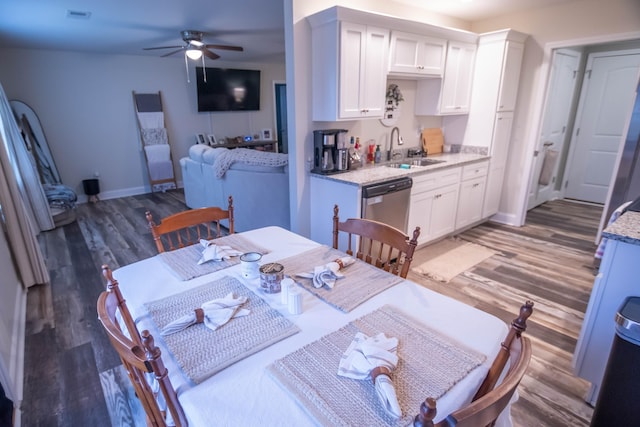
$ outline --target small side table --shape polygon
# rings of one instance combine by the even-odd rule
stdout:
[[[100,192],[99,179],[88,179],[82,181],[83,185],[84,192],[88,197],[89,195],[88,202],[95,203],[99,201],[98,195]]]

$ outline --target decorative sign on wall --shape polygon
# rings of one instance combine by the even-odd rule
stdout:
[[[386,95],[384,118],[380,120],[383,125],[389,127],[394,126],[397,122],[400,115],[400,102],[404,100],[403,96],[398,85],[394,84],[389,84]]]

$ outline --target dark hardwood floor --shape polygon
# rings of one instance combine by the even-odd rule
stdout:
[[[139,409],[128,404],[133,399],[118,358],[99,327],[95,303],[104,286],[100,265],[107,263],[114,269],[156,254],[155,246],[147,228],[144,212],[149,209],[157,219],[186,208],[181,190],[102,201],[78,206],[78,221],[40,235],[39,242],[51,273],[51,285],[30,288],[28,296],[24,395],[22,421],[23,426],[77,426],[144,425],[144,418]],[[536,305],[527,333],[533,340],[533,356],[528,372],[519,388],[520,398],[512,410],[515,426],[588,426],[593,410],[581,400],[589,384],[571,375],[571,359],[594,277],[591,266],[595,236],[601,211],[600,207],[554,200],[529,212],[526,226],[518,228],[486,223],[463,233],[458,237],[492,248],[500,252],[446,284],[435,282],[411,272],[409,278],[442,293],[482,309],[510,322],[525,299],[532,299]],[[417,251],[414,264],[428,259],[428,248]]]

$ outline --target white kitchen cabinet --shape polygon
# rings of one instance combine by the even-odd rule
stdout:
[[[505,168],[503,167],[492,167],[488,172],[484,199],[482,211],[482,218],[488,218],[495,214],[499,211],[499,207],[502,194],[503,183]]]
[[[461,171],[460,167],[442,170],[413,177],[413,184],[411,195],[408,230],[413,230],[417,226],[421,226],[421,234],[418,241],[420,246],[454,231]]]
[[[382,118],[384,113],[386,89],[386,78],[388,66],[389,38],[389,30],[372,26],[336,20],[324,21],[312,27],[312,119],[316,121],[334,121],[373,118]]]
[[[514,113],[516,103],[524,45],[527,35],[511,30],[503,30],[480,35],[476,57],[470,110],[463,145],[486,147],[491,157],[486,187],[482,217],[487,218],[498,213],[510,144]]]
[[[490,150],[491,159],[489,165],[489,173],[486,187],[482,217],[487,218],[496,214],[499,210],[499,206],[502,192],[504,175],[506,167],[514,113],[512,112],[504,112],[496,114],[494,121],[494,128]]]
[[[499,93],[497,107],[497,111],[501,112],[506,111],[515,111],[521,66],[524,52],[524,43],[507,40],[504,49],[504,56],[502,70],[502,76]]]
[[[576,375],[591,382],[591,387],[584,399],[592,405],[596,403],[607,363],[610,350],[615,334],[615,314],[628,296],[638,296],[637,278],[640,274],[640,245],[619,240],[608,239],[599,273],[595,280],[572,361],[574,371]],[[629,211],[617,220],[621,221],[627,215],[640,215]],[[628,229],[633,231],[633,226]]]
[[[469,113],[476,49],[474,44],[451,41],[448,44],[443,80],[429,79],[417,81],[416,92],[415,115],[436,115],[465,114]]]
[[[395,77],[411,77],[415,78],[428,77],[442,77],[444,68],[447,44],[446,40],[397,31],[391,32],[390,53],[389,74]]]
[[[462,168],[462,180],[460,186],[460,190],[455,225],[456,231],[482,219],[483,205],[485,194],[485,187],[488,169],[488,161],[465,166]]]

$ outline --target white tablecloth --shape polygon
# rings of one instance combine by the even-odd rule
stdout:
[[[259,279],[247,280],[242,277],[238,265],[187,281],[182,281],[173,275],[157,256],[115,270],[114,274],[127,301],[127,305],[135,318],[139,319],[139,329],[148,328],[155,337],[160,335],[145,312],[143,304],[196,287],[227,275],[235,277],[297,325],[302,331],[232,365],[197,386],[190,385],[168,353],[163,348],[163,356],[173,384],[192,427],[239,425],[283,426],[299,426],[314,425],[314,421],[264,370],[272,362],[368,313],[385,304],[391,304],[422,320],[425,324],[488,356],[485,363],[471,373],[437,401],[438,412],[437,421],[468,402],[486,374],[508,329],[506,324],[496,317],[406,280],[372,298],[348,313],[343,313],[303,290],[303,312],[299,315],[291,315],[280,301],[280,294],[265,294],[259,290]],[[261,259],[263,263],[276,261],[318,246],[317,243],[278,227],[267,227],[242,233],[249,240],[271,251]]]

